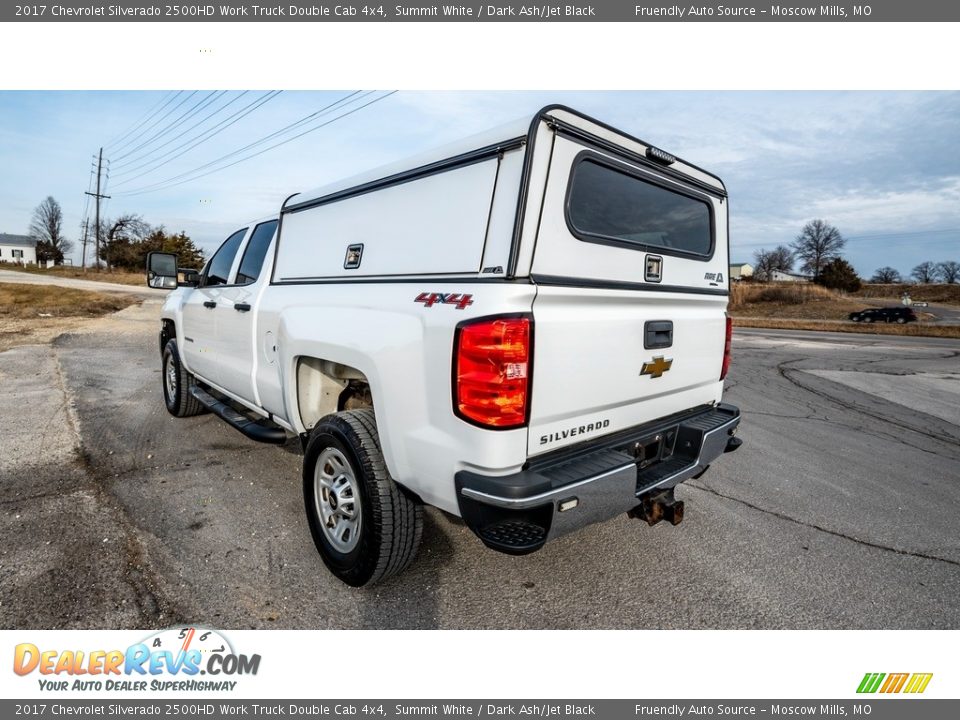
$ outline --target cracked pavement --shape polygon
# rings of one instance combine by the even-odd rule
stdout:
[[[156,340],[158,301],[151,299],[77,333],[0,354],[0,504],[0,627],[153,628],[187,621],[227,628],[959,628],[960,617],[960,428],[953,413],[960,407],[960,342],[941,339],[737,329],[726,400],[741,406],[743,447],[676,492],[687,503],[684,523],[652,527],[624,516],[558,540],[532,555],[516,559],[486,550],[458,520],[428,509],[421,553],[409,571],[374,588],[355,590],[341,585],[325,571],[305,527],[297,446],[273,447],[252,443],[210,415],[177,421],[163,410]]]

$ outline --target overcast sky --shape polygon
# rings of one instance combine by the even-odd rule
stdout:
[[[286,196],[408,156],[529,114],[548,103],[563,102],[704,167],[723,177],[730,193],[732,261],[751,261],[754,250],[792,241],[805,221],[819,217],[837,225],[849,241],[845,253],[860,274],[869,277],[879,266],[890,265],[906,274],[920,261],[960,260],[960,93],[864,92],[549,92],[399,92],[248,161],[176,186],[166,180],[192,178],[191,172],[346,97],[352,92],[284,92],[273,97],[260,92],[0,92],[0,231],[25,235],[33,208],[50,194],[64,206],[68,238],[79,239],[93,155],[102,144],[110,166],[105,216],[136,212],[151,224],[184,231],[209,251],[245,221],[275,212]],[[230,162],[279,142],[383,95],[383,91],[349,98],[354,102],[231,158]]]

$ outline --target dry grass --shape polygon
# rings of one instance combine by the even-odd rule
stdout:
[[[98,318],[141,302],[133,295],[94,292],[44,285],[0,283],[0,352],[19,345],[48,342],[60,334],[81,329]]]
[[[937,337],[960,339],[960,326],[943,326],[913,323],[908,325],[886,324],[863,325],[849,322],[770,318],[766,317],[735,318],[734,327],[745,327],[779,329],[806,330],[882,335]]]
[[[733,317],[806,319],[811,320],[847,320],[848,313],[865,308],[863,299],[851,298],[817,285],[806,283],[778,283],[770,284],[748,283],[732,284],[729,309]]]
[[[120,310],[140,301],[135,297],[124,294],[94,292],[54,286],[13,283],[0,283],[0,320],[13,319],[36,319],[48,317],[95,317]]]
[[[926,284],[922,285],[904,284],[866,284],[854,296],[869,299],[882,299],[899,301],[904,292],[908,292],[914,301],[960,305],[960,284]]]
[[[128,285],[145,285],[145,273],[137,273],[119,270],[103,269],[98,272],[91,268],[86,269],[70,266],[58,266],[48,269],[42,268],[35,265],[19,266],[8,264],[0,264],[0,269],[11,270],[33,274],[90,280]]]

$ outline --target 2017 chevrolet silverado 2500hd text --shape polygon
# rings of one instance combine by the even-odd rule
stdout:
[[[388,577],[409,565],[420,541],[423,503],[460,516],[487,546],[509,554],[530,553],[555,536],[625,513],[650,522],[681,522],[684,504],[673,497],[676,484],[700,475],[721,453],[738,448],[739,409],[721,402],[729,361],[727,192],[717,176],[566,107],[550,106],[527,120],[430,155],[288,198],[277,215],[251,223],[231,234],[199,274],[179,282],[175,257],[157,253],[148,258],[148,284],[174,288],[163,307],[160,340],[166,408],[179,418],[211,410],[253,440],[281,443],[297,435],[304,445],[303,490],[310,531],[326,566],[343,581],[356,587]]]

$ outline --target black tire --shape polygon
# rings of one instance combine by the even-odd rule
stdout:
[[[868,316],[863,319],[864,322],[869,324],[874,322],[873,318],[870,316]]]
[[[861,320],[860,316],[857,315],[850,318],[853,322],[857,323]]]
[[[205,412],[205,407],[190,394],[188,389],[196,383],[194,376],[185,369],[181,363],[177,346],[175,339],[170,339],[164,348],[162,356],[161,380],[166,408],[170,414],[180,418],[198,415]]]
[[[337,413],[322,418],[312,430],[304,455],[303,480],[305,508],[311,535],[325,565],[339,579],[350,586],[359,587],[378,582],[404,570],[415,557],[421,539],[423,523],[422,507],[391,479],[387,471],[379,441],[374,410],[365,408]],[[346,478],[340,488],[347,493],[334,503],[326,499],[335,492],[322,484],[338,472],[332,462],[342,463],[344,458],[352,475],[342,471],[334,481]],[[349,507],[359,520],[348,520],[335,514],[340,506]],[[337,537],[342,520],[346,530]],[[318,467],[322,455],[325,467]],[[359,508],[356,502],[357,490],[359,495]]]
[[[898,317],[895,321],[899,324],[904,324],[908,321],[906,319],[902,317]]]

